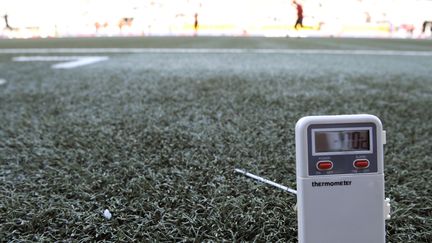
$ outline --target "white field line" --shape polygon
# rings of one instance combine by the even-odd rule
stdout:
[[[194,48],[30,48],[26,49],[0,49],[0,54],[40,54],[69,53],[75,54],[86,53],[150,53],[187,54],[250,54],[248,53],[257,54],[296,54],[325,55],[363,55],[386,56],[432,56],[432,51],[410,51],[388,50],[341,50],[319,49],[231,49],[209,48],[200,49]]]
[[[4,79],[0,79],[0,86],[6,84],[6,80]]]
[[[75,68],[81,66],[87,65],[102,61],[108,60],[108,57],[104,56],[21,56],[19,57],[15,57],[14,56],[13,61],[18,62],[25,62],[44,61],[48,61],[53,62],[51,61],[59,62],[61,61],[62,63],[55,64],[51,66],[54,69],[70,69]]]
[[[108,60],[108,57],[104,56],[96,56],[94,57],[86,57],[80,58],[75,61],[68,62],[56,64],[52,66],[52,68],[57,69],[69,69],[81,66],[93,64],[94,63],[103,61]]]

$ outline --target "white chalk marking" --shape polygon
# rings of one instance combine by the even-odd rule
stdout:
[[[29,48],[27,49],[0,49],[0,54],[44,54],[67,53],[72,53],[76,54],[85,53],[156,53],[179,54],[244,54],[294,54],[317,55],[363,55],[386,56],[432,56],[432,51],[410,51],[388,50],[340,50],[318,49],[245,49],[205,48],[201,49],[193,48]]]
[[[6,80],[4,79],[0,79],[0,85],[2,85],[6,84]]]
[[[104,61],[109,59],[108,57],[104,56],[21,56],[19,57],[15,57],[14,56],[13,61],[18,62],[32,62],[37,61],[62,62],[62,63],[55,64],[51,66],[53,69],[70,69],[99,62]]]

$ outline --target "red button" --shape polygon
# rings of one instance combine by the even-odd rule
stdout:
[[[328,170],[332,169],[333,165],[334,164],[330,161],[319,161],[317,164],[317,168],[320,170]]]
[[[369,167],[369,161],[365,159],[361,159],[359,160],[355,160],[354,163],[354,167],[358,169],[363,169]]]

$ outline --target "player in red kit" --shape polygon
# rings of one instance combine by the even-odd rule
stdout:
[[[297,19],[295,24],[294,26],[296,30],[298,25],[300,25],[301,28],[303,28],[303,9],[302,5],[298,3],[294,0],[293,3],[296,7],[297,11]]]

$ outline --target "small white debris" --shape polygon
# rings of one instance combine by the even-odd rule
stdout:
[[[6,80],[4,79],[0,79],[0,85],[2,85],[6,83]]]
[[[105,209],[103,213],[103,215],[107,220],[108,218],[108,220],[112,218],[112,216],[111,212],[107,209]]]

